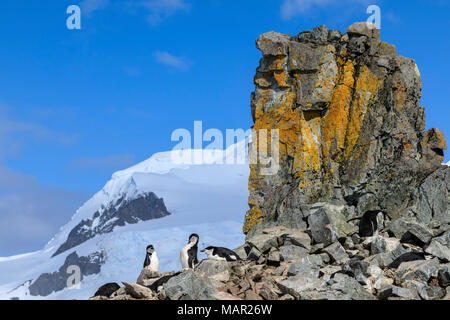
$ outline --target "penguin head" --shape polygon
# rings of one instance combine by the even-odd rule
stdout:
[[[214,247],[210,246],[208,247],[207,247],[204,249],[200,251],[204,253],[209,257],[211,257],[213,254]]]
[[[197,244],[199,240],[199,238],[198,234],[194,234],[196,233],[192,234],[189,237],[189,243],[193,243]]]
[[[154,252],[155,251],[153,245],[148,245],[150,246],[147,246],[146,250],[147,254],[152,255]]]

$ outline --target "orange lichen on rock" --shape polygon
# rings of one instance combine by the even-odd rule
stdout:
[[[347,60],[341,67],[342,71],[342,75],[339,80],[339,84],[336,88],[333,94],[332,99],[328,108],[328,112],[325,118],[324,118],[322,143],[324,160],[326,161],[334,155],[332,151],[339,152],[344,149],[345,138],[348,124],[350,103],[351,103],[354,83],[354,67],[351,61]]]
[[[344,155],[344,159],[348,160],[354,153],[355,146],[357,145],[361,129],[368,111],[368,104],[374,100],[383,83],[383,79],[378,79],[377,76],[370,72],[366,65],[361,68],[359,76],[356,82],[354,98],[350,109],[348,127],[346,138],[346,143]]]
[[[349,28],[350,32],[346,34],[321,26],[293,37],[273,32],[265,33],[258,38],[257,45],[263,55],[255,80],[256,89],[252,96],[252,112],[255,131],[266,130],[268,137],[273,129],[277,129],[279,138],[279,170],[272,175],[264,175],[265,163],[250,164],[249,191],[249,210],[245,218],[244,233],[252,232],[257,224],[270,225],[278,223],[297,226],[308,217],[308,206],[333,200],[352,207],[350,211],[362,215],[367,210],[383,209],[391,218],[401,213],[409,203],[413,189],[426,177],[441,165],[444,156],[443,151],[447,148],[444,136],[439,130],[433,129],[424,133],[425,125],[424,109],[420,107],[421,87],[420,73],[414,60],[398,56],[394,46],[380,42],[379,32],[368,29],[365,23],[356,23]]]

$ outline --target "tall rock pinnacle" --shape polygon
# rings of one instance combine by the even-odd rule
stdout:
[[[383,211],[392,219],[399,217],[412,205],[412,197],[427,177],[440,168],[443,161],[446,144],[443,134],[437,129],[425,130],[424,108],[420,106],[421,90],[422,86],[419,69],[414,60],[397,55],[395,46],[380,41],[380,31],[368,23],[355,23],[348,28],[346,34],[321,26],[294,36],[271,32],[260,35],[256,43],[263,56],[254,78],[255,91],[252,95],[251,109],[254,122],[254,129],[279,129],[280,170],[274,175],[263,175],[259,164],[252,165],[249,180],[249,209],[245,219],[244,232],[252,234],[265,227],[275,225],[302,228],[306,228],[309,215],[315,204],[325,202],[344,207],[348,216],[360,216],[371,210]]]

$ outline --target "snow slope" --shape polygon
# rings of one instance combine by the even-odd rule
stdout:
[[[249,171],[248,163],[238,164],[203,164],[199,165],[174,163],[171,152],[157,153],[147,160],[128,169],[114,173],[111,180],[79,209],[69,222],[52,238],[43,250],[14,257],[0,258],[0,299],[8,299],[15,297],[22,299],[84,299],[92,296],[98,287],[108,282],[135,281],[140,272],[145,255],[145,247],[150,243],[154,245],[160,259],[161,272],[181,269],[178,252],[186,243],[189,234],[196,232],[200,235],[200,248],[209,245],[216,245],[234,248],[245,242],[242,232],[243,217],[248,205],[248,191],[247,187]],[[133,199],[146,192],[152,192],[163,198],[167,208],[171,215],[163,218],[115,228],[113,232],[99,235],[61,254],[51,258],[56,249],[66,240],[69,233],[81,220],[92,218],[93,214],[124,196],[128,199]],[[106,254],[106,261],[99,274],[84,278],[79,289],[68,289],[54,293],[46,297],[31,297],[27,286],[41,274],[55,272],[63,265],[66,257],[75,250],[79,256],[87,256],[92,253],[102,251]],[[225,150],[204,151],[203,157],[210,163],[220,161],[247,142],[243,141]]]
[[[444,164],[445,165],[450,166],[450,161]]]

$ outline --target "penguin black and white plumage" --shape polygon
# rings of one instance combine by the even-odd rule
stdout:
[[[102,296],[110,298],[113,293],[120,289],[120,286],[116,283],[109,283],[102,286],[98,289],[94,295],[94,297]]]
[[[377,236],[379,227],[380,226],[384,223],[384,215],[382,211],[378,210],[379,211],[369,211],[364,214],[361,218],[356,218],[349,221],[360,219],[359,228],[359,236],[362,237],[370,237]]]
[[[154,282],[149,286],[147,286],[149,289],[155,292],[157,292],[160,290],[157,290],[161,287],[166,283],[172,278],[179,275],[182,272],[177,272],[176,274],[164,276],[160,278]]]
[[[209,260],[227,261],[229,262],[236,261],[240,261],[241,259],[235,252],[227,248],[210,246],[200,251],[207,255]]]
[[[197,259],[198,252],[198,248],[199,236],[196,234],[191,234],[189,237],[188,244],[181,250],[180,255],[181,264],[183,269],[193,269],[198,262],[198,257]]]
[[[146,247],[146,255],[143,266],[144,269],[148,269],[155,272],[159,272],[159,260],[156,252],[152,244]]]

